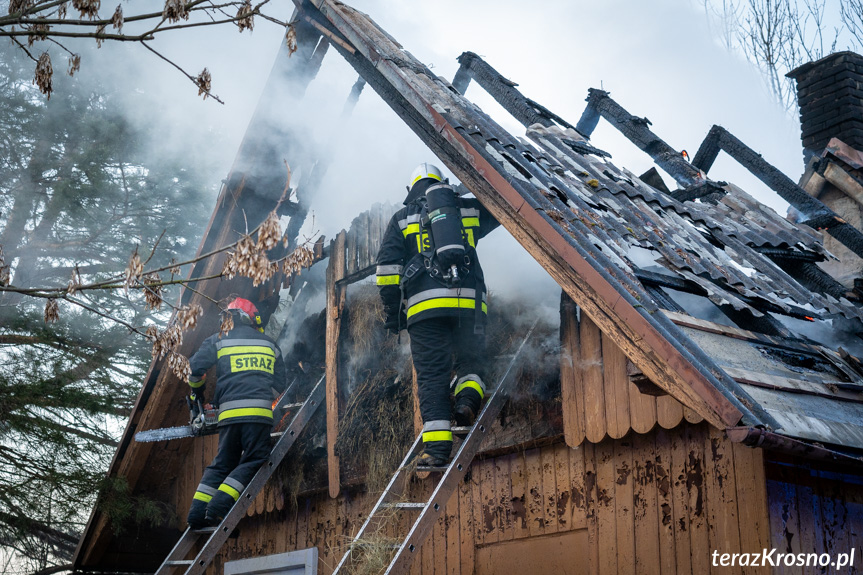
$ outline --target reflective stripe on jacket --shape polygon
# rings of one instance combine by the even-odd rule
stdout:
[[[212,365],[217,365],[217,384],[212,402],[219,407],[218,425],[246,422],[273,422],[272,405],[274,394],[283,392],[286,387],[286,371],[279,347],[268,337],[249,325],[239,325],[223,336],[216,334],[206,339],[190,360],[191,373],[190,382],[199,381]]]
[[[424,202],[424,198],[409,204],[397,212],[391,219],[384,236],[377,260],[376,279],[387,315],[391,317],[398,313],[402,298],[401,288],[403,283],[408,325],[426,318],[442,316],[474,316],[477,301],[476,296],[477,283],[475,275],[481,272],[479,261],[470,263],[476,271],[466,276],[458,287],[446,288],[422,268],[409,280],[404,279],[405,268],[414,257],[429,247],[428,229],[423,229],[420,220]],[[500,225],[475,198],[459,198],[463,236],[466,245],[475,248],[479,240]],[[485,288],[481,285],[482,311],[487,312]]]

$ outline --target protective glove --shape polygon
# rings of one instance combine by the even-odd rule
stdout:
[[[400,328],[406,327],[407,323],[406,314],[402,311],[391,313],[387,313],[384,325],[389,332],[396,334],[399,332]]]
[[[191,395],[195,395],[197,393],[202,394],[206,383],[206,373],[199,378],[197,378],[190,376],[188,383],[190,390]]]

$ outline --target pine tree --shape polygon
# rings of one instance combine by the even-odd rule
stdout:
[[[133,251],[156,266],[190,257],[204,229],[198,216],[208,210],[205,197],[214,193],[204,185],[200,167],[187,165],[191,158],[162,157],[154,144],[158,135],[133,127],[110,95],[69,78],[54,78],[66,85],[47,103],[30,81],[30,71],[17,68],[8,48],[0,47],[0,246],[13,286],[24,289],[91,282],[123,272]],[[155,511],[146,505],[132,506],[120,484],[105,484],[104,474],[150,361],[149,343],[107,315],[137,327],[165,321],[168,313],[149,310],[140,297],[115,290],[104,292],[77,292],[74,297],[92,311],[14,291],[0,294],[0,544],[17,554],[13,565],[40,568],[70,559],[90,509],[101,490],[106,510],[120,530],[124,520],[144,519]],[[161,293],[169,302],[177,293]]]

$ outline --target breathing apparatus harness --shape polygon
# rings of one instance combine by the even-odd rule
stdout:
[[[484,278],[480,267],[474,264],[476,257],[476,250],[465,241],[461,213],[461,203],[456,193],[448,183],[444,182],[427,187],[420,215],[420,223],[421,251],[410,260],[405,267],[400,285],[403,305],[405,300],[405,285],[415,274],[422,270],[439,283],[447,288],[460,289],[463,281],[472,274],[475,280],[475,310],[474,333],[478,335],[484,334],[484,320],[482,308],[482,296],[485,290]]]

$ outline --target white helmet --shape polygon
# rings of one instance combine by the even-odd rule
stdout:
[[[408,189],[409,190],[419,181],[426,178],[430,178],[439,181],[443,181],[444,177],[440,169],[435,165],[427,163],[421,163],[415,168],[411,174]]]

